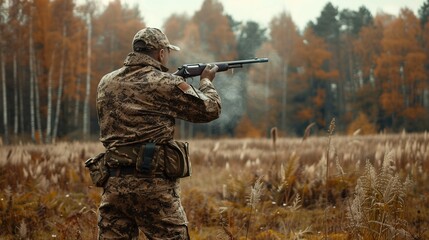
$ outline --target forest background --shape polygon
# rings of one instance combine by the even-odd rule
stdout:
[[[272,127],[277,127],[281,136],[301,136],[309,125],[317,133],[326,131],[332,118],[336,119],[337,131],[346,134],[358,131],[362,134],[399,131],[418,132],[429,129],[429,0],[423,2],[417,13],[405,7],[396,15],[379,12],[374,16],[364,5],[358,9],[341,9],[328,2],[314,22],[310,21],[304,29],[299,29],[288,12],[284,11],[273,17],[268,27],[264,28],[254,21],[241,22],[234,20],[233,13],[227,13],[218,0],[205,0],[198,11],[191,16],[184,14],[173,14],[164,22],[163,29],[172,43],[181,47],[182,51],[174,54],[169,66],[171,72],[185,63],[224,61],[268,56],[269,63],[255,65],[217,75],[215,83],[224,104],[221,118],[209,124],[193,124],[178,120],[176,135],[181,138],[212,137],[266,137]],[[26,141],[49,143],[61,140],[97,139],[98,135],[97,115],[95,109],[96,88],[103,75],[122,66],[124,58],[131,50],[131,40],[135,33],[146,25],[137,6],[131,7],[118,0],[112,1],[103,9],[92,0],[79,5],[74,0],[0,0],[0,93],[1,141],[5,144]],[[197,79],[190,79],[189,83],[198,83]]]

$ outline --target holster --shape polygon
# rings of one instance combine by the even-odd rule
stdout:
[[[106,164],[105,157],[105,153],[100,153],[100,154],[85,161],[85,167],[89,169],[90,176],[92,181],[95,186],[99,187],[103,187],[109,176],[109,170]]]

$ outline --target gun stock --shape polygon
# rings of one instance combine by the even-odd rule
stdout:
[[[203,63],[185,64],[180,67],[179,67],[177,71],[173,73],[174,75],[181,76],[184,78],[188,78],[198,76],[200,75],[208,64],[214,64],[218,66],[218,72],[226,71],[233,68],[242,68],[244,64],[248,64],[261,63],[268,62],[268,58],[252,58],[254,59],[250,59],[231,61],[219,62],[207,63]]]

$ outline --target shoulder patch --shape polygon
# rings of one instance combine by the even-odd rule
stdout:
[[[186,93],[186,91],[188,91],[191,87],[190,85],[185,82],[181,82],[178,86],[182,91]]]
[[[192,86],[185,82],[182,82],[177,85],[177,87],[184,93],[190,95],[194,97],[196,97],[200,99],[204,100],[208,99],[202,92],[197,89],[193,88]]]

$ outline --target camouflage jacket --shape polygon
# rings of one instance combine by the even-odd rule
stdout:
[[[220,98],[212,83],[207,79],[201,79],[199,89],[196,89],[185,82],[184,78],[167,73],[167,69],[154,59],[144,54],[132,52],[127,56],[123,67],[104,76],[99,83],[97,91],[97,111],[100,128],[100,139],[106,148],[144,142],[165,142],[173,139],[175,122],[175,118],[197,123],[209,122],[219,117],[221,109],[221,103]]]

